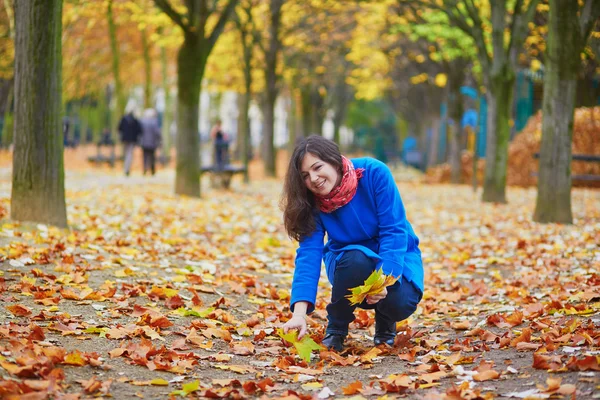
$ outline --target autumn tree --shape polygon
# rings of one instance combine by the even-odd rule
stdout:
[[[177,133],[176,142],[177,154],[175,192],[179,194],[200,197],[200,153],[198,132],[199,104],[201,84],[208,58],[219,36],[222,32],[228,19],[234,10],[238,0],[228,0],[220,10],[207,4],[207,2],[199,0],[189,0],[185,2],[185,13],[183,14],[173,7],[168,0],[154,0],[156,5],[181,29],[184,39],[177,56],[177,86],[178,90],[177,119]],[[216,19],[213,24],[212,18]]]
[[[107,1],[101,0],[88,1],[66,0],[63,5],[63,100],[69,107],[69,116],[79,118],[83,133],[89,125],[97,133],[105,127],[110,127],[115,134],[118,119],[123,113],[129,91],[134,86],[143,84],[145,76],[139,72],[144,70],[141,40],[135,19],[138,8],[150,0],[134,2],[127,0],[112,0],[111,7],[115,41],[111,41]],[[120,96],[116,93],[115,76],[118,76]],[[156,10],[155,14],[162,14]]]
[[[506,202],[506,178],[508,154],[508,145],[510,137],[510,123],[516,66],[519,52],[529,32],[528,24],[532,21],[539,0],[517,0],[509,2],[490,0],[445,0],[441,2],[434,0],[417,0],[412,2],[427,9],[437,10],[446,14],[451,24],[459,28],[473,39],[477,52],[478,59],[481,66],[483,83],[487,90],[488,118],[485,176],[482,200],[488,202]],[[398,0],[405,3],[409,0]]]
[[[106,15],[109,31],[110,44],[112,55],[112,69],[117,103],[116,115],[119,115],[124,112],[126,100],[122,86],[120,71],[120,54],[116,29],[116,25],[114,20],[113,7],[113,0],[108,0],[107,4]],[[116,125],[113,120],[112,126],[116,129]]]
[[[282,44],[280,36],[280,31],[282,15],[282,8],[285,0],[269,0],[269,21],[267,30],[263,41],[258,42],[264,54],[264,70],[266,87],[263,111],[264,120],[263,141],[263,157],[265,168],[265,172],[267,176],[276,176],[276,155],[274,143],[275,105],[279,91],[279,84],[281,76],[278,66]]]
[[[249,112],[252,93],[252,84],[253,80],[252,73],[253,68],[252,63],[254,51],[256,45],[257,29],[253,12],[253,8],[256,8],[256,0],[242,0],[236,12],[236,17],[234,18],[239,35],[240,42],[242,47],[243,85],[243,92],[241,93],[240,122],[240,126],[238,132],[238,141],[242,162],[245,168],[244,177],[244,182],[249,182],[248,167],[249,167],[250,141],[250,127]]]
[[[346,57],[350,52],[349,43],[356,25],[356,16],[361,6],[352,3],[342,4],[336,2],[314,1],[312,2],[296,2],[290,5],[287,27],[289,32],[285,38],[286,81],[293,89],[293,97],[297,104],[295,109],[301,122],[299,133],[304,136],[323,133],[323,124],[328,112],[332,111],[334,127],[334,138],[339,144],[339,129],[345,118],[348,105],[353,97],[353,91],[346,81],[353,65]]]
[[[449,148],[448,155],[451,173],[451,182],[456,183],[462,182],[462,172],[461,153],[465,142],[464,133],[460,123],[464,108],[460,89],[465,83],[468,75],[475,76],[476,54],[473,44],[473,39],[456,27],[450,25],[446,14],[437,10],[419,10],[411,3],[407,4],[401,3],[396,7],[398,18],[393,28],[412,41],[412,45],[403,44],[401,48],[406,49],[416,48],[418,55],[414,57],[413,66],[416,62],[424,71],[410,79],[417,82],[426,80],[444,88],[444,102],[447,106],[447,111],[442,117],[448,132],[449,142]],[[431,73],[431,62],[437,64],[438,74],[434,77],[426,75]],[[433,144],[437,150],[438,140],[433,140]],[[432,137],[439,138],[436,131]],[[411,114],[420,114],[416,109]]]
[[[63,144],[60,118],[61,96],[61,56],[62,0],[33,0],[15,2],[15,110],[13,172],[11,203],[11,219],[38,222],[61,226],[67,226],[64,183]]]
[[[8,144],[7,137],[9,132],[7,128],[8,122],[8,115],[12,106],[14,90],[13,74],[14,72],[14,19],[13,6],[12,2],[8,0],[4,0],[0,7],[2,10],[0,12],[0,144]]]
[[[542,130],[537,201],[533,219],[538,222],[572,223],[571,198],[571,153],[577,80],[582,65],[581,54],[588,41],[591,32],[600,17],[600,0],[587,0],[581,4],[571,0],[550,0],[549,23],[545,69]]]

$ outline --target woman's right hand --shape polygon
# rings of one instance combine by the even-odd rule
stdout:
[[[286,334],[290,329],[297,329],[299,333],[297,338],[300,339],[307,333],[307,324],[306,320],[304,316],[294,316],[283,325],[283,330]]]

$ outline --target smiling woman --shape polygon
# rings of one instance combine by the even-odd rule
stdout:
[[[309,153],[303,158],[301,169],[301,173],[307,187],[311,191],[317,195],[325,196],[329,194],[336,185],[338,185],[341,175],[334,166],[323,161],[319,158],[310,153]]]
[[[396,322],[406,319],[415,311],[423,293],[424,275],[418,239],[406,217],[401,198],[390,171],[385,164],[370,158],[348,159],[342,155],[335,143],[320,136],[311,136],[297,143],[288,168],[281,205],[284,213],[284,223],[289,236],[299,241],[290,303],[293,316],[284,326],[284,331],[298,329],[300,338],[307,332],[305,316],[314,310],[322,258],[325,263],[328,278],[333,286],[331,301],[327,307],[328,321],[323,345],[338,351],[342,351],[349,324],[354,320],[355,305],[351,305],[346,296],[349,290],[362,284],[374,270],[383,269],[384,274],[399,278],[396,283],[379,293],[369,296],[357,307],[375,309],[376,330],[374,344],[394,345],[396,333]],[[329,241],[324,245],[325,232]]]

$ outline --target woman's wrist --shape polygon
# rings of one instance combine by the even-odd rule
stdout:
[[[294,308],[293,317],[297,317],[306,318],[308,306],[307,302],[300,301],[294,304]]]

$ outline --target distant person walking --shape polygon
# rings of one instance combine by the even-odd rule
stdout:
[[[125,175],[129,177],[135,147],[142,132],[142,128],[140,122],[135,117],[131,109],[121,120],[118,128],[121,140],[124,146],[124,165]]]
[[[215,166],[220,169],[221,168],[229,163],[228,155],[229,149],[229,139],[225,132],[222,129],[222,123],[220,119],[217,119],[216,122],[211,131],[211,137],[214,141],[214,152]]]
[[[153,109],[145,109],[141,120],[142,132],[140,143],[143,150],[144,176],[148,170],[154,176],[156,171],[156,151],[158,147],[160,147],[162,141],[161,130],[158,123],[157,112]]]

